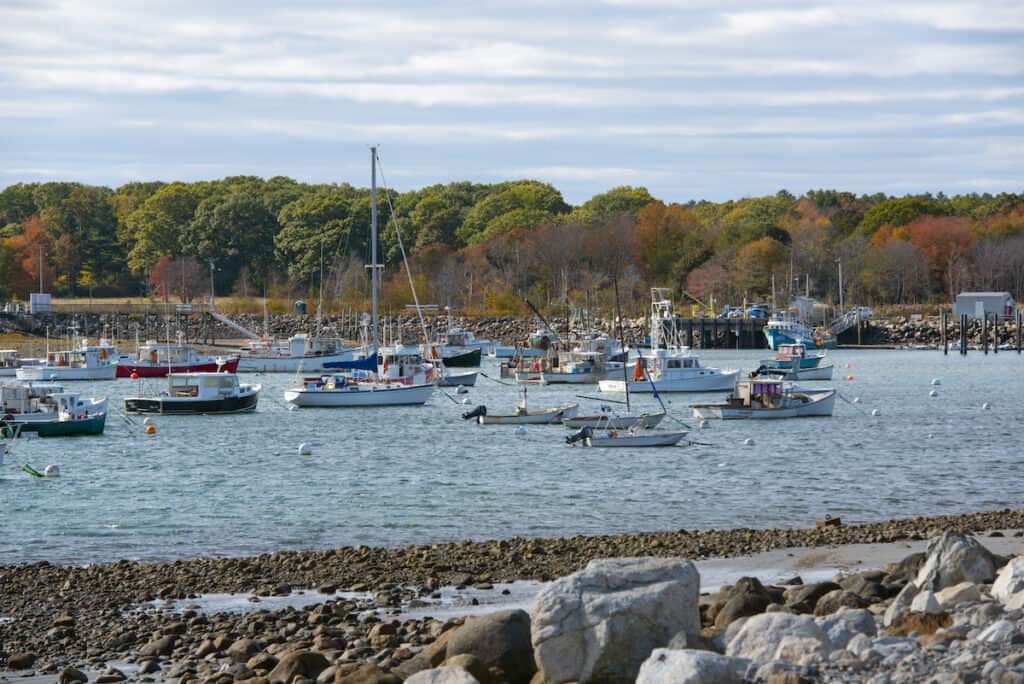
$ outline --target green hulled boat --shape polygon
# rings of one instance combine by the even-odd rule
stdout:
[[[59,385],[34,385],[30,383],[22,385],[12,385],[0,387],[0,400],[3,412],[0,418],[0,436],[11,437],[31,432],[41,437],[53,437],[103,434],[105,425],[107,399],[84,399],[76,392],[63,392]]]

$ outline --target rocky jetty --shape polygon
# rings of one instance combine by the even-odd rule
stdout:
[[[924,672],[969,672],[988,681],[1017,681],[1024,601],[1024,558],[1006,559],[992,554],[966,533],[999,529],[1024,529],[1024,509],[848,526],[832,525],[810,529],[697,531],[557,539],[517,539],[390,548],[354,548],[270,554],[253,558],[184,560],[164,563],[121,562],[80,567],[37,564],[0,567],[0,662],[5,668],[59,674],[61,682],[90,681],[112,684],[123,679],[308,684],[357,682],[646,681],[769,681],[903,681]],[[690,560],[715,556],[737,556],[774,548],[930,538],[929,550],[889,567],[811,584],[768,585],[751,576],[711,594],[699,595],[699,578]],[[555,580],[535,599],[532,615],[513,610],[465,620],[389,619],[448,585],[492,590],[497,581],[529,578]],[[209,592],[235,592],[255,603],[300,589],[321,594],[323,601],[303,608],[207,613],[189,602]],[[704,679],[660,678],[667,672],[704,673]]]

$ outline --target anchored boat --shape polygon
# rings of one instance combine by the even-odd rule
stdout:
[[[16,369],[17,380],[32,381],[50,381],[57,382],[87,380],[113,380],[116,376],[116,368],[117,350],[105,339],[101,339],[98,345],[89,345],[87,340],[82,340],[82,346],[77,349],[49,353],[43,365],[24,365]]]
[[[559,424],[565,419],[574,417],[578,410],[578,404],[568,404],[556,407],[533,411],[529,410],[527,404],[527,394],[524,387],[522,394],[522,400],[511,414],[488,414],[486,405],[481,405],[470,411],[463,414],[463,419],[468,420],[475,419],[480,425],[509,424],[515,425],[536,424]]]
[[[751,378],[737,381],[733,392],[720,404],[699,404],[691,406],[695,419],[773,419],[818,416],[832,416],[836,393],[835,389],[813,389],[801,388],[778,379]]]
[[[139,414],[183,415],[239,413],[255,411],[261,385],[240,384],[237,374],[200,372],[194,373],[168,374],[167,390],[155,396],[124,398],[126,413]]]
[[[3,407],[3,414],[0,418],[0,435],[9,436],[32,432],[44,437],[90,435],[102,434],[105,426],[107,398],[83,398],[77,392],[64,392],[60,386],[49,384],[30,384],[0,386],[0,401]]]
[[[155,340],[150,340],[140,347],[137,356],[126,358],[122,356],[117,365],[116,377],[129,379],[133,375],[139,378],[167,377],[168,373],[225,372],[233,373],[237,371],[240,357],[234,356],[227,358],[198,355],[193,347],[181,344],[158,344]]]

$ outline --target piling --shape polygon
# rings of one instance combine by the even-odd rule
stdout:
[[[1000,336],[999,332],[1000,324],[1000,318],[998,314],[993,314],[992,338],[992,343],[993,353],[997,355],[1000,342]]]
[[[1019,355],[1022,349],[1022,315],[1020,311],[1015,311],[1015,332],[1016,350]]]
[[[963,357],[967,355],[967,324],[968,316],[965,314],[961,314],[960,321],[960,353]]]
[[[694,328],[693,319],[691,318],[687,320],[687,345],[690,349],[694,347]]]
[[[941,332],[941,338],[944,355],[948,355],[947,321],[947,314],[944,310],[941,314],[940,324]]]
[[[983,316],[982,321],[981,340],[983,352],[986,356],[988,353],[988,317],[987,313]]]

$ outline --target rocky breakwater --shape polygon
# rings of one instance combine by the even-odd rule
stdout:
[[[916,321],[904,317],[880,320],[872,320],[863,330],[861,339],[864,344],[940,347],[942,343],[940,319],[936,318]],[[1016,346],[1016,328],[1012,320],[987,328],[988,342],[990,346],[1008,345]],[[970,321],[967,330],[968,345],[973,348],[981,348],[983,341],[983,327],[980,321]],[[948,322],[947,335],[948,344],[952,344],[960,341],[960,328],[958,319],[953,319]],[[845,334],[842,341],[852,343],[856,341],[855,332]]]

